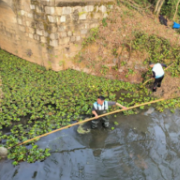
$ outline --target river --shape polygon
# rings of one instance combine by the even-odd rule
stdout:
[[[155,111],[150,114],[145,115],[143,111],[136,115],[125,116],[120,114],[115,118],[111,117],[111,127],[114,126],[114,131],[110,128],[108,129],[99,128],[87,134],[77,134],[77,126],[63,131],[52,134],[39,140],[37,144],[43,148],[50,148],[52,155],[42,162],[37,162],[30,164],[24,162],[19,165],[14,167],[11,160],[0,160],[0,180],[180,180],[180,150],[180,109],[173,114],[167,110],[165,112],[161,113]],[[115,126],[113,123],[117,122]]]

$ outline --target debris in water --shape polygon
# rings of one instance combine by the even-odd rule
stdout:
[[[0,147],[0,158],[6,158],[8,153],[8,150],[4,147]]]
[[[86,134],[90,132],[92,130],[88,129],[86,129],[82,126],[86,123],[82,123],[82,125],[81,123],[77,129],[77,132],[80,134]]]
[[[154,112],[154,108],[152,107],[151,107],[143,114],[147,116],[148,115],[152,114]]]

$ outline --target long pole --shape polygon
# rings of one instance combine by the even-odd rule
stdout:
[[[14,146],[13,147],[18,146],[28,143],[32,141],[46,136],[59,131],[75,126],[86,122],[91,121],[97,118],[95,117],[91,117],[93,118],[86,119],[82,121],[69,125],[65,126],[60,128],[47,133],[43,134],[39,136],[37,136],[31,139],[25,141],[21,143],[17,144]],[[103,114],[98,116],[98,118],[109,115],[120,112],[136,108],[138,107],[147,105],[159,102],[164,100],[166,99],[162,98],[157,100],[156,100],[140,104],[130,107],[129,107],[125,109],[116,110],[108,113]],[[7,148],[9,149],[13,148],[11,147]]]

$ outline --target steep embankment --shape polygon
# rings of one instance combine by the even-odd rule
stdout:
[[[179,76],[179,69],[177,68],[180,49],[179,47],[180,43],[179,39],[180,35],[176,31],[172,29],[172,22],[168,21],[168,27],[160,24],[158,17],[153,14],[149,11],[143,12],[139,12],[135,10],[127,8],[126,6],[121,5],[119,6],[115,6],[113,10],[108,17],[103,19],[99,29],[92,29],[90,36],[84,40],[84,47],[77,57],[77,63],[81,63],[82,67],[91,69],[91,73],[96,75],[105,76],[109,78],[121,80],[136,83],[140,83],[149,78],[150,78],[150,68],[147,74],[149,60],[150,61],[155,62],[162,62],[168,65],[174,64],[168,70],[163,84],[161,90],[156,93],[159,97],[165,92],[172,92],[172,88],[177,88],[180,83],[177,77],[176,81],[172,76]],[[164,82],[168,81],[168,85]]]

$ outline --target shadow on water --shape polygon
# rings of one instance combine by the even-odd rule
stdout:
[[[30,164],[24,162],[15,167],[12,165],[10,160],[4,160],[0,162],[0,180],[35,180],[89,180],[173,180],[179,180],[180,174],[179,168],[180,164],[180,153],[179,151],[180,145],[179,141],[180,137],[180,112],[178,109],[174,115],[168,111],[164,112],[165,113],[152,112],[148,114],[141,113],[137,115],[133,115],[129,116],[119,115],[115,118],[111,118],[111,127],[108,129],[104,129],[100,127],[96,130],[91,130],[91,132],[87,134],[77,134],[77,127],[72,128],[55,133],[41,139],[38,143],[39,147],[46,148],[50,148],[52,155],[43,162],[37,162]],[[114,130],[110,129],[114,126]]]

